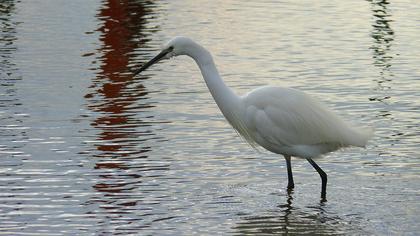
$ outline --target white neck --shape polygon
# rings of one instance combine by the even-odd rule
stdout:
[[[224,82],[220,76],[210,53],[200,45],[196,44],[191,46],[186,54],[194,59],[198,65],[208,88],[214,99],[216,103],[229,123],[233,124],[237,112],[239,112],[240,106],[240,99]]]

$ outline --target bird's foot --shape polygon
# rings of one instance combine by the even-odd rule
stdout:
[[[292,194],[294,189],[294,184],[288,184],[287,189],[287,191],[288,195]]]
[[[326,195],[326,193],[321,193],[321,198],[320,202],[322,203],[327,202]]]

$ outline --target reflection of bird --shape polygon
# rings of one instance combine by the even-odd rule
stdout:
[[[255,147],[259,145],[272,152],[284,155],[287,164],[288,176],[288,189],[294,188],[290,158],[293,156],[307,159],[319,174],[322,180],[321,198],[325,200],[326,193],[327,175],[312,159],[326,153],[331,152],[343,147],[352,146],[364,147],[372,133],[371,129],[364,130],[352,127],[315,100],[301,91],[289,88],[273,87],[268,86],[256,89],[241,97],[237,96],[222,80],[216,68],[211,55],[207,50],[189,38],[183,37],[176,37],[169,41],[160,53],[133,73],[136,75],[158,61],[180,55],[186,55],[192,57],[196,62],[213,97],[226,119],[251,146]]]

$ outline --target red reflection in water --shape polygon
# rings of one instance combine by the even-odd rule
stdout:
[[[151,6],[141,1],[133,0],[108,0],[104,2],[96,17],[103,23],[97,31],[101,32],[100,39],[102,46],[96,54],[100,60],[99,67],[100,71],[92,81],[91,92],[85,95],[89,109],[101,115],[92,121],[91,126],[100,132],[94,137],[101,142],[95,142],[93,150],[87,152],[100,159],[95,163],[95,169],[102,171],[97,182],[93,187],[96,191],[106,193],[101,197],[95,197],[89,202],[105,202],[112,205],[114,197],[110,199],[106,196],[123,193],[134,189],[135,184],[141,183],[141,175],[127,172],[130,168],[138,168],[133,160],[147,157],[146,153],[150,151],[150,147],[144,144],[142,140],[146,140],[154,136],[147,121],[140,119],[138,113],[153,106],[147,102],[148,93],[146,88],[137,81],[134,85],[133,79],[129,71],[129,63],[133,61],[135,54],[134,50],[140,47],[146,40],[141,36],[145,22],[144,16],[150,12]],[[135,201],[126,203],[119,207],[136,205]],[[117,205],[110,208],[119,208]]]
[[[148,92],[142,85],[138,85],[135,89],[127,87],[132,83],[132,77],[128,71],[129,63],[132,59],[133,53],[136,48],[141,47],[141,41],[138,40],[144,24],[144,16],[151,10],[140,1],[128,0],[109,0],[104,2],[97,16],[104,24],[97,30],[101,33],[100,40],[103,46],[99,49],[101,65],[99,73],[91,88],[95,90],[84,97],[90,100],[89,108],[104,115],[95,119],[91,125],[102,131],[98,134],[97,139],[103,141],[95,147],[100,152],[94,155],[100,157],[110,157],[115,158],[119,157],[132,158],[139,155],[143,156],[148,150],[140,150],[133,141],[141,135],[137,128],[146,125],[142,121],[135,118],[135,109],[150,107],[150,105],[142,106],[136,104],[140,97],[147,96]],[[106,164],[110,168],[125,168],[120,162],[112,164]]]

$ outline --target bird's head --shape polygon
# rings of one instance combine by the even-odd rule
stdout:
[[[141,72],[145,70],[152,65],[164,59],[169,59],[169,58],[181,55],[188,55],[191,50],[192,46],[197,44],[193,41],[193,40],[187,37],[179,36],[177,36],[172,39],[166,43],[160,53],[153,58],[142,66],[141,68],[134,72],[134,76]]]

